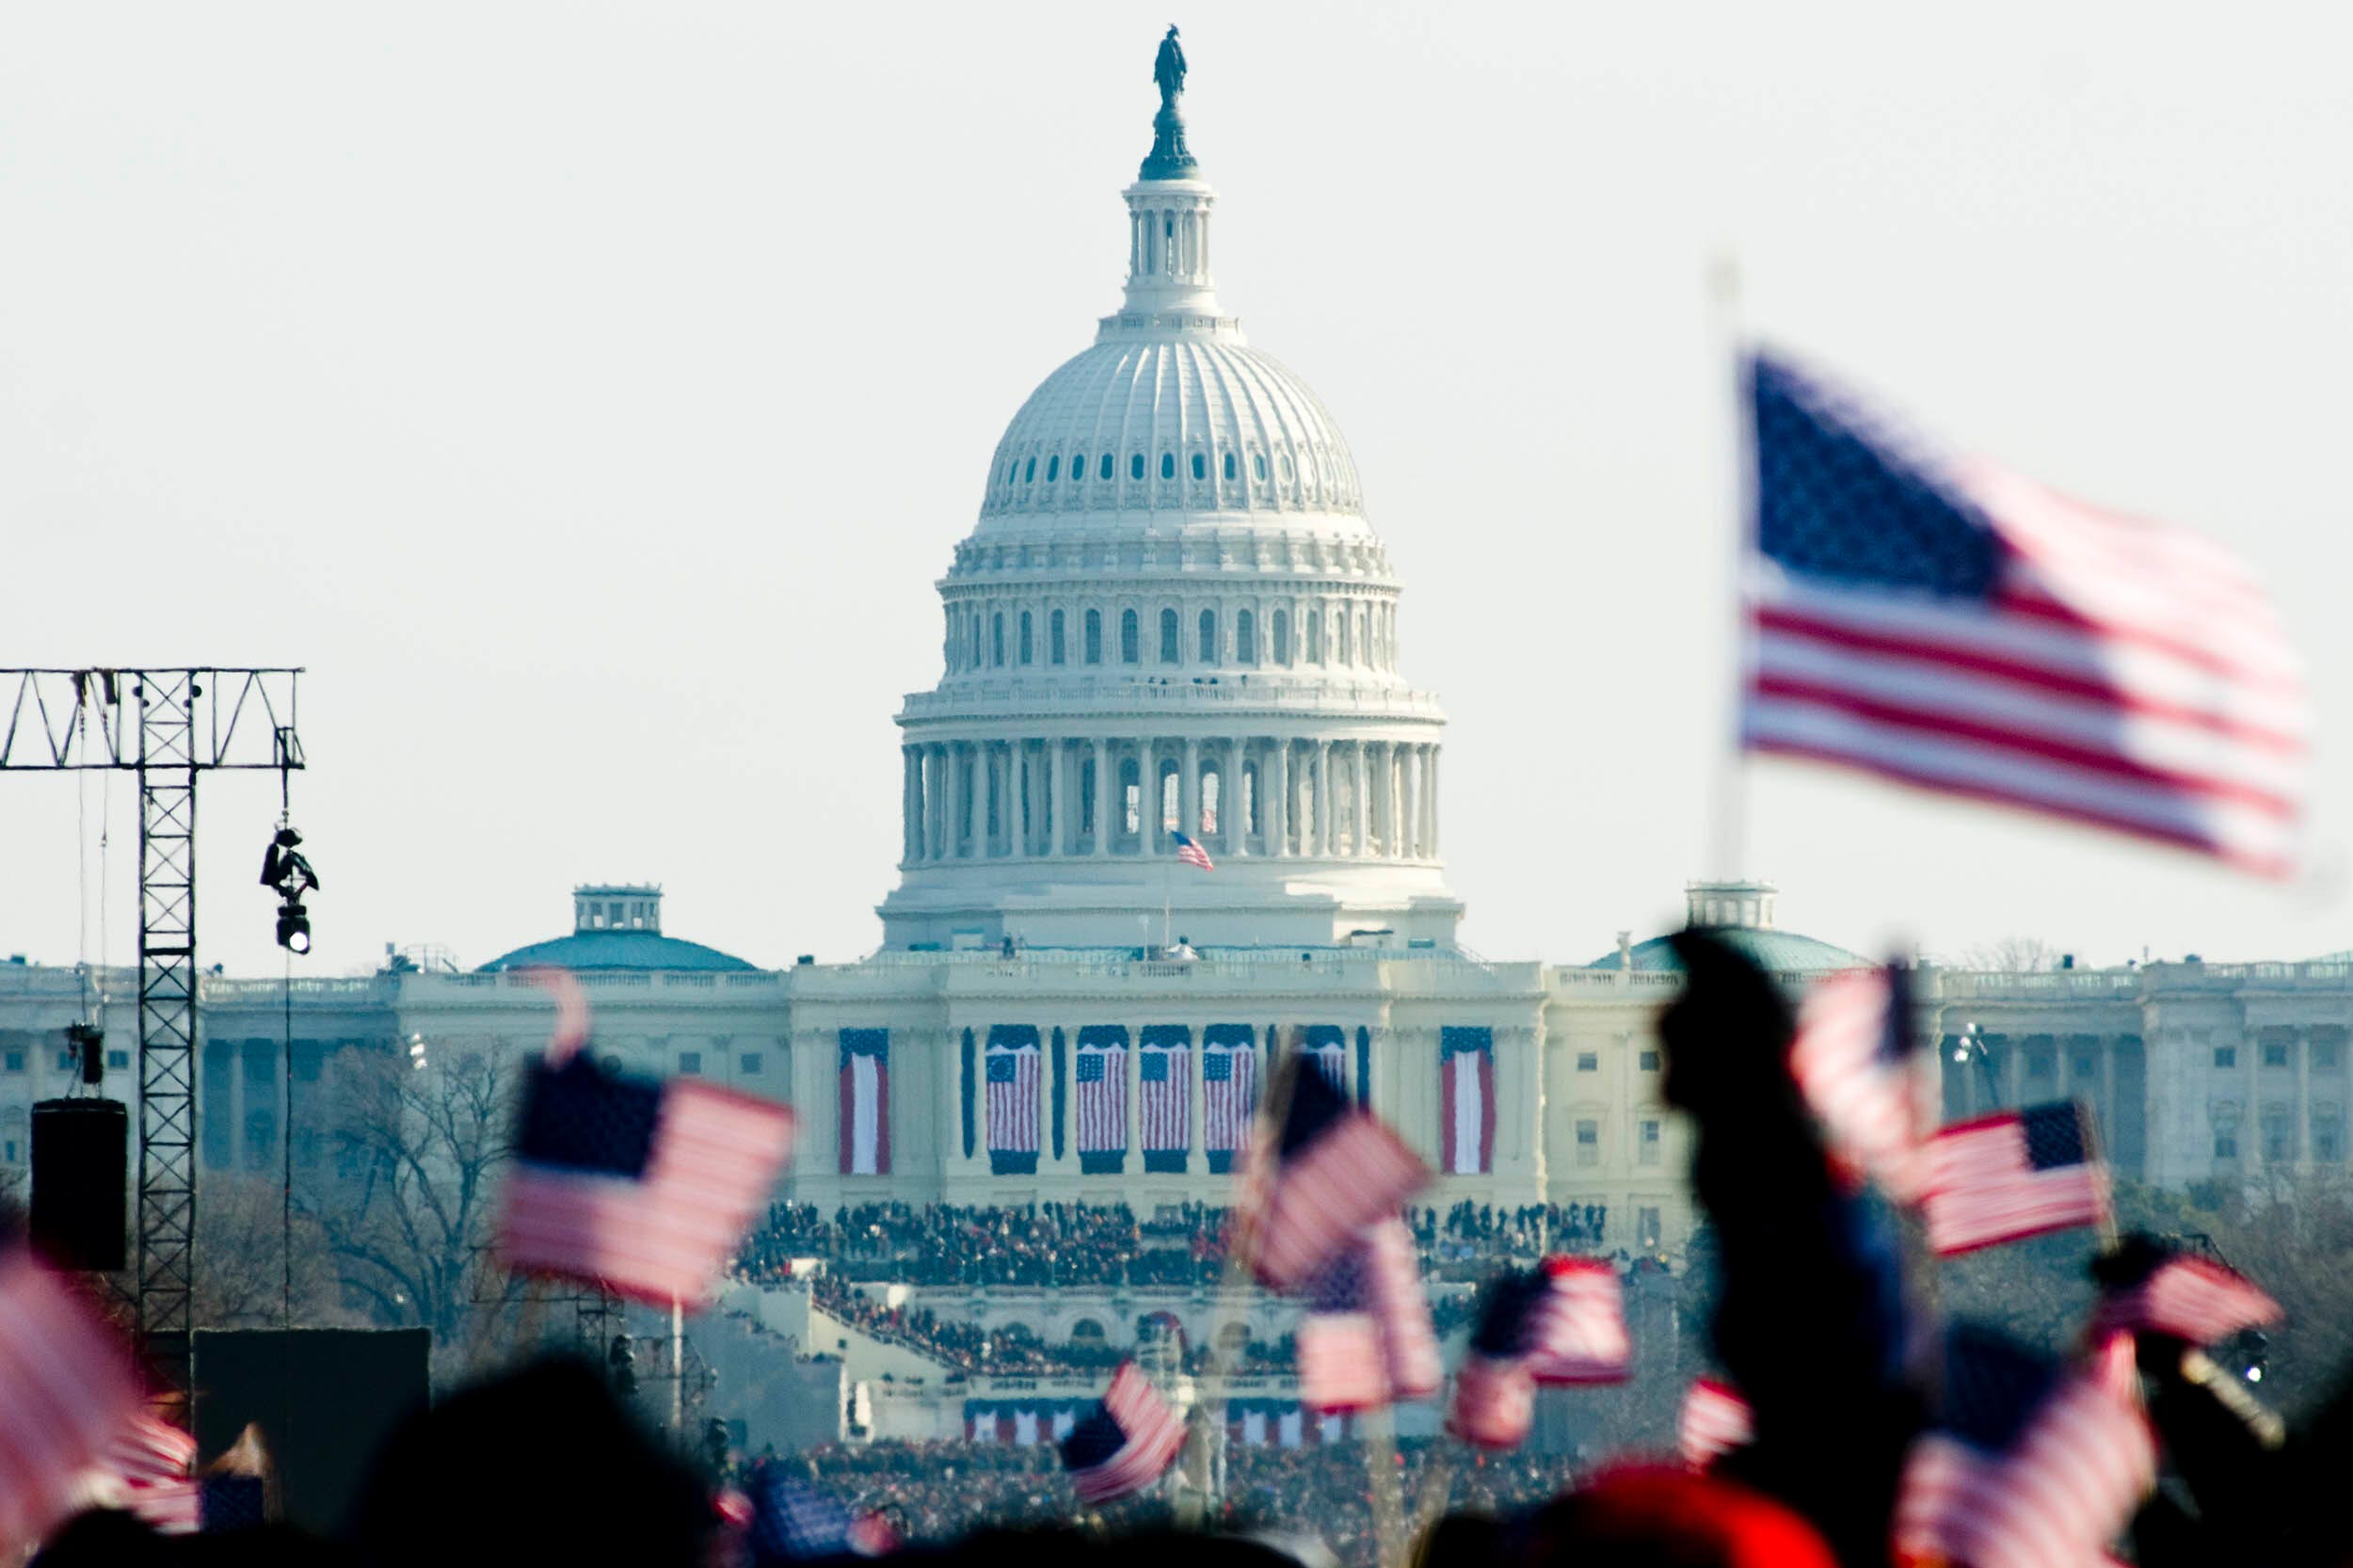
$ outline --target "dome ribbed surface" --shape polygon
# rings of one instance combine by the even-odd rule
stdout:
[[[1828,973],[1872,966],[1873,961],[1830,943],[1796,933],[1748,927],[1707,927],[1707,934],[1727,943],[1769,973]],[[1668,937],[1660,936],[1632,946],[1632,968],[1639,971],[1680,971],[1681,965]],[[1613,952],[1589,965],[1589,968],[1613,970],[1625,968],[1621,954]]]
[[[577,933],[517,949],[479,967],[478,973],[549,965],[568,969],[697,970],[752,970],[755,965],[698,943],[645,931],[593,931]]]
[[[1108,340],[1081,352],[1053,372],[1016,414],[998,447],[980,516],[987,520],[1064,513],[1162,512],[1358,517],[1361,504],[1356,471],[1343,437],[1316,395],[1288,368],[1229,338],[1189,337]]]

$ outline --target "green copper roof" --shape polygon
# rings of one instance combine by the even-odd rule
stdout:
[[[1824,973],[1870,965],[1871,960],[1821,940],[1793,933],[1743,927],[1714,927],[1709,933],[1728,943],[1768,972]],[[1680,968],[1669,939],[1662,936],[1631,947],[1632,968],[1639,971],[1673,971]],[[1587,966],[1592,968],[1612,970],[1625,967],[1622,955],[1615,951]]]
[[[694,970],[752,970],[754,964],[697,943],[645,931],[594,931],[570,935],[520,948],[479,967],[484,972],[536,966],[552,966],[574,969]]]

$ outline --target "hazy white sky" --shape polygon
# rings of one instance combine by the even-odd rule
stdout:
[[[1126,239],[1118,193],[1149,143],[1151,56],[1167,10],[1088,1],[1047,6],[530,5],[10,7],[0,27],[0,664],[293,663],[308,665],[296,810],[322,875],[314,973],[367,965],[389,940],[447,942],[470,964],[566,928],[574,880],[661,880],[672,930],[770,964],[868,951],[899,843],[895,705],[937,679],[936,577],[973,518],[993,443],[1024,396],[1116,303]],[[1260,346],[1307,376],[1351,438],[1377,526],[1405,580],[1405,666],[1450,710],[1444,847],[1481,952],[1577,961],[1672,921],[1702,861],[1729,644],[1728,368],[1703,308],[1708,255],[1737,251],[1750,325],[1892,392],[1942,433],[2109,504],[2166,515],[2232,541],[2273,581],[2313,663],[2323,732],[2312,878],[2282,889],[2141,849],[1776,764],[1755,770],[1749,869],[1781,881],[1785,923],[1857,946],[1902,935],[1942,951],[2029,932],[2100,962],[2155,952],[2294,957],[2351,945],[2346,439],[2353,423],[2352,14],[2338,7],[1772,5],[1306,5],[1188,6],[1191,141],[1220,193],[1219,287]],[[0,778],[0,950],[69,962],[78,952],[74,784]],[[201,808],[203,958],[275,973],[268,895],[252,882],[276,800],[264,778],[209,781]],[[136,821],[127,780],[112,791],[111,946],[131,952]]]

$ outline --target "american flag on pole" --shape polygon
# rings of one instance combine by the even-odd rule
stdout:
[[[985,1098],[988,1146],[993,1174],[1032,1174],[1035,1170],[1040,1145],[1040,1066],[1042,1056],[1035,1030],[1000,1032],[992,1029],[984,1055]]]
[[[2293,871],[2305,790],[2309,715],[2301,671],[2262,588],[2230,553],[2172,526],[2100,511],[1989,465],[1950,465],[1843,391],[1762,353],[1749,362],[1756,504],[1749,606],[1753,648],[1742,715],[1747,748],[1827,761],[1948,793],[2009,805],[2198,850],[2270,875]]]
[[[1367,1228],[1357,1244],[1337,1257],[1318,1281],[1294,1334],[1301,1402],[1319,1411],[1361,1409],[1427,1397],[1438,1390],[1444,1370],[1411,1240],[1401,1219],[1393,1215]]]
[[[1549,1281],[1542,1272],[1504,1272],[1488,1284],[1467,1352],[1456,1373],[1445,1428],[1464,1440],[1484,1448],[1511,1448],[1524,1441],[1531,1426],[1536,1385],[1526,1363],[1537,1309],[1549,1290]]]
[[[1080,1420],[1061,1445],[1062,1456],[1079,1498],[1095,1506],[1145,1489],[1165,1474],[1184,1442],[1184,1420],[1131,1363],[1123,1363],[1115,1371],[1104,1398],[1095,1411]]]
[[[103,1464],[137,1406],[138,1391],[126,1351],[75,1291],[21,1243],[0,1248],[0,1546],[21,1548],[61,1515],[79,1473]]]
[[[1204,1147],[1213,1175],[1230,1171],[1236,1152],[1245,1147],[1257,1103],[1257,1051],[1249,1026],[1212,1026],[1204,1030],[1202,1065],[1204,1091]]]
[[[1080,1029],[1074,1068],[1076,1087],[1076,1139],[1082,1173],[1112,1174],[1123,1170],[1128,1141],[1128,1032],[1122,1026],[1090,1026]]]
[[[1200,843],[1181,831],[1172,830],[1172,837],[1176,846],[1176,859],[1179,863],[1193,867],[1206,872],[1215,869],[1211,858]]]
[[[1235,1245],[1261,1282],[1276,1289],[1294,1290],[1307,1282],[1377,1221],[1394,1218],[1400,1206],[1427,1183],[1428,1168],[1370,1112],[1353,1107],[1319,1071],[1295,1054],[1284,1066],[1279,1102],[1286,1110],[1267,1157],[1247,1162],[1234,1203]]]
[[[2110,1183],[2086,1108],[2078,1101],[2062,1101],[1989,1115],[1943,1128],[1926,1145],[1923,1209],[1929,1246],[1940,1256],[1948,1256],[2065,1228],[2105,1223],[2109,1213]]]
[[[1793,1079],[1825,1130],[1833,1152],[1902,1203],[1917,1198],[1921,1178],[1919,1148],[1934,1120],[1928,1079],[1919,1071],[1910,1034],[1910,976],[1899,965],[1841,974],[1817,983],[1801,1002],[1789,1060]]]
[[[1183,1027],[1152,1026],[1145,1029],[1141,1039],[1139,1112],[1144,1167],[1147,1171],[1182,1172],[1189,1149],[1191,1127],[1190,1033]]]
[[[1690,1384],[1682,1402],[1678,1419],[1678,1451],[1689,1466],[1703,1470],[1726,1454],[1752,1442],[1753,1435],[1753,1412],[1747,1401],[1724,1383],[1702,1377]]]
[[[2195,1346],[2213,1345],[2242,1330],[2278,1320],[2283,1314],[2276,1302],[2249,1281],[2219,1263],[2178,1254],[2163,1257],[2137,1283],[2106,1290],[2095,1312],[2095,1331],[2148,1332],[2174,1337]]]
[[[1963,1563],[1969,1568],[2076,1568],[2102,1560],[2106,1543],[2123,1527],[2154,1480],[2155,1448],[2147,1422],[2137,1409],[2086,1373],[2064,1373],[1997,1334],[1962,1324],[1948,1336],[1942,1410],[1934,1426],[1915,1441],[1901,1472],[1893,1538],[1898,1561]]]
[[[1532,1310],[1529,1344],[1529,1368],[1538,1384],[1603,1384],[1624,1381],[1630,1372],[1631,1344],[1624,1320],[1622,1283],[1612,1265],[1598,1259],[1553,1256],[1540,1265],[1548,1288]]]
[[[759,1212],[791,1155],[793,1118],[787,1108],[690,1079],[664,1082],[610,1072],[583,1050],[558,1064],[534,1060],[525,1084],[513,1164],[504,1181],[499,1235],[499,1253],[514,1271],[594,1280],[623,1295],[657,1302],[702,1303],[715,1274]]]

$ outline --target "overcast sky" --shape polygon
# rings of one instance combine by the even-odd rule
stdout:
[[[1051,6],[14,6],[0,21],[0,664],[295,663],[308,666],[295,807],[321,875],[313,973],[368,966],[389,942],[445,942],[468,964],[567,929],[575,880],[662,881],[670,930],[770,964],[868,952],[900,841],[896,704],[938,678],[936,579],[973,520],[992,447],[1020,401],[1116,305],[1127,244],[1119,192],[1148,145],[1160,9],[1089,1]],[[1351,439],[1375,525],[1404,579],[1403,664],[1449,711],[1443,848],[1482,954],[1577,962],[1671,923],[1704,861],[1730,648],[1729,363],[1705,307],[1708,257],[1737,254],[1747,324],[1890,393],[1943,435],[2116,506],[2164,515],[2232,542],[2273,583],[2313,666],[2322,744],[2311,876],[2281,888],[2161,853],[1775,763],[1753,769],[1748,869],[1781,883],[1783,923],[1854,946],[1902,937],[1946,952],[2023,932],[2104,963],[2141,953],[2296,958],[2353,945],[2347,891],[2353,317],[2353,15],[2341,7],[1890,6],[1269,5],[1188,7],[1190,140],[1219,192],[1218,285],[1254,342],[1313,384]],[[81,950],[75,819],[105,816],[100,789],[23,775],[0,780],[0,951],[69,963]],[[258,859],[277,802],[265,777],[203,786],[201,949],[234,971],[277,972]],[[107,920],[116,956],[133,952],[136,801],[114,786]]]

